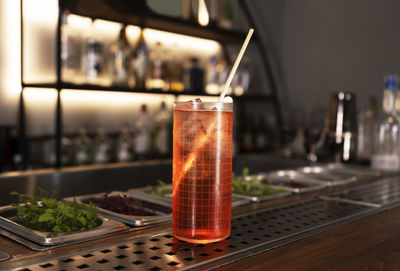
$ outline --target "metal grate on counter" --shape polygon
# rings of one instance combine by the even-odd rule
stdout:
[[[152,271],[205,268],[213,268],[272,248],[283,244],[291,242],[311,234],[333,226],[337,223],[348,221],[357,216],[367,214],[377,208],[358,204],[313,198],[258,211],[248,214],[235,217],[232,221],[232,231],[230,236],[227,240],[207,245],[196,245],[177,240],[170,232],[144,237],[137,237],[122,241],[116,244],[99,247],[73,253],[67,256],[49,257],[25,262],[23,266],[14,266],[15,270],[25,271],[44,270],[48,271],[53,270],[148,270]]]
[[[335,193],[321,198],[329,200],[329,199],[346,201],[361,204],[378,207],[386,206],[400,201],[400,178],[397,177],[393,178],[388,178],[379,180],[373,183],[368,184],[358,187],[344,190],[339,193]]]

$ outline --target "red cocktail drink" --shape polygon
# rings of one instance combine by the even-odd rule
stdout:
[[[229,236],[231,223],[232,155],[232,103],[215,103],[193,101],[175,103],[174,113],[173,142],[173,208],[172,229],[176,238],[193,243],[208,243],[222,240]]]

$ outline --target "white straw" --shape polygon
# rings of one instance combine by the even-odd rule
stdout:
[[[219,98],[219,102],[223,102],[227,90],[230,85],[233,78],[235,74],[241,60],[242,56],[243,56],[246,49],[254,31],[254,30],[255,29],[251,28],[248,33],[246,38],[238,55],[230,73],[226,82],[222,90],[221,94]]]

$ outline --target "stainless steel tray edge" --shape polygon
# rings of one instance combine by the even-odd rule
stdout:
[[[150,189],[147,187],[143,187],[141,188],[131,189],[127,191],[127,193],[138,197],[138,198],[146,200],[166,206],[171,207],[172,207],[172,198],[165,198],[158,196],[152,195],[148,193],[145,192],[146,189]],[[168,184],[170,185],[166,185],[166,188],[171,188],[172,191],[172,184]]]
[[[264,201],[273,200],[285,197],[292,194],[292,192],[287,190],[283,190],[282,192],[278,192],[274,194],[262,196],[255,196],[245,195],[241,194],[233,193],[233,195],[243,198],[247,199],[253,202],[260,202]]]
[[[85,241],[95,239],[109,234],[118,232],[123,231],[128,229],[125,225],[120,222],[100,216],[99,217],[103,223],[96,228],[87,231],[81,232],[69,233],[61,234],[57,236],[51,236],[51,233],[41,232],[29,229],[5,217],[0,216],[0,227],[15,234],[19,235],[25,238],[41,245],[45,245],[49,246],[57,244],[70,242],[77,241]],[[12,206],[2,206],[0,209],[0,213],[6,211],[12,210],[16,208]]]
[[[159,196],[154,196],[144,192],[144,188],[140,188],[138,189],[132,189],[127,191],[128,194],[138,198],[139,199],[147,200],[156,203],[172,208],[172,199],[157,197]],[[239,195],[235,195],[240,199],[233,201],[232,202],[232,208],[235,208],[249,203],[252,201],[247,198],[240,197]]]
[[[152,216],[133,216],[121,214],[108,210],[102,208],[96,207],[101,213],[114,219],[122,222],[129,225],[134,226],[146,226],[164,223],[171,221],[172,217],[172,214],[164,214]],[[98,193],[96,194],[84,195],[76,197],[68,197],[63,200],[72,201],[75,199],[78,203],[87,204],[84,203],[85,199],[102,196],[105,193]],[[134,195],[124,192],[118,191],[114,191],[110,193],[119,193],[128,195],[132,196]],[[153,203],[159,204],[158,202],[150,201],[145,198],[138,198],[138,199],[146,201]],[[171,208],[172,207],[161,204],[160,205]]]
[[[301,183],[305,183],[312,184],[312,186],[304,188],[300,188],[284,187],[288,190],[293,192],[294,193],[304,193],[318,190],[326,188],[328,184],[322,182],[314,179],[307,178],[303,175],[299,177],[298,176],[294,176],[288,180],[288,178],[283,176],[279,176],[279,171],[272,171],[274,172],[266,173],[261,173],[258,175],[273,179],[278,179],[283,182],[289,182],[291,181]]]

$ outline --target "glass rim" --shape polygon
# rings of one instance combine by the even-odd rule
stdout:
[[[182,110],[186,110],[207,111],[233,111],[233,103],[222,102],[216,101],[217,102],[203,101],[200,102],[196,101],[192,101],[192,105],[187,105],[188,101],[178,101],[174,102],[174,109],[178,108],[178,109]],[[203,105],[206,107],[204,108],[199,108],[199,105]],[[178,107],[183,107],[181,108]]]

